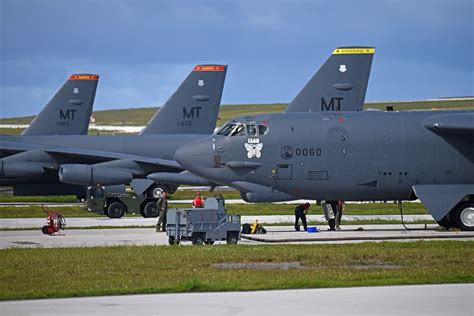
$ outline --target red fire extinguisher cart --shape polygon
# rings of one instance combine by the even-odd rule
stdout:
[[[60,230],[64,230],[66,223],[65,217],[59,212],[57,211],[48,211],[44,210],[47,215],[47,221],[46,225],[43,226],[42,231],[44,234],[53,235],[57,234],[60,235]]]

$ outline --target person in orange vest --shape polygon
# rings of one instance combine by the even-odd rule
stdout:
[[[197,191],[196,196],[192,203],[192,207],[195,208],[203,208],[204,206],[203,200],[199,191],[198,193]]]

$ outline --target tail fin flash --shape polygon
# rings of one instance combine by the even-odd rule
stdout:
[[[332,54],[301,91],[287,107],[285,112],[311,112],[334,111],[359,111],[363,109],[364,102],[373,58],[375,51],[374,47],[343,47],[336,48]]]
[[[221,98],[227,69],[227,65],[197,65],[176,91],[153,117],[140,134],[210,134],[214,131],[220,106]]]
[[[82,74],[76,74],[71,76],[45,107],[35,118],[27,129],[21,135],[83,135],[87,134],[99,77],[98,75]]]

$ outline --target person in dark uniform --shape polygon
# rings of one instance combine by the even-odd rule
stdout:
[[[295,209],[295,229],[296,231],[300,231],[299,219],[300,221],[300,218],[303,225],[305,231],[307,231],[307,224],[306,215],[308,210],[310,206],[310,203],[299,204]]]
[[[340,225],[343,213],[343,212],[345,209],[345,201],[337,201],[337,205],[335,217],[335,229],[337,230],[341,230]]]
[[[157,207],[159,211],[159,216],[156,228],[156,232],[160,231],[160,225],[161,227],[161,231],[166,231],[166,215],[168,208],[168,196],[167,192],[163,192],[160,198],[157,203]]]

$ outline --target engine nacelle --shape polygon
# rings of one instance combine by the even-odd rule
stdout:
[[[249,192],[240,191],[241,198],[245,201],[251,203],[274,202],[280,202],[294,200],[295,198],[288,194],[277,190],[272,191],[269,187],[268,190],[257,190]]]
[[[11,161],[5,162],[7,161],[0,160],[0,176],[3,178],[32,178],[41,176],[45,172],[42,166],[31,162],[17,161],[19,162]]]
[[[58,174],[61,182],[72,184],[88,186],[100,184],[101,185],[112,185],[127,184],[131,182],[133,178],[133,176],[131,172],[124,170],[107,167],[102,167],[79,164],[65,164],[61,166]]]

